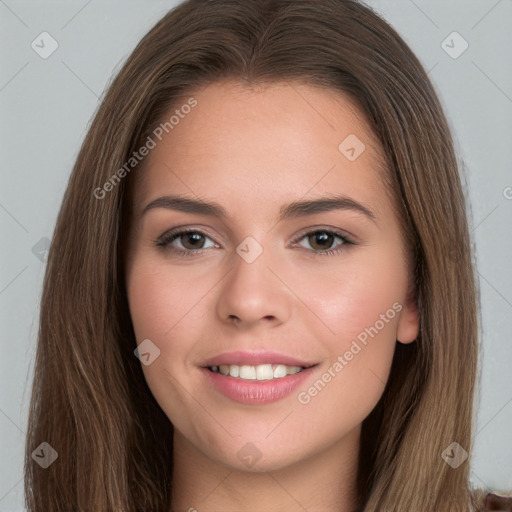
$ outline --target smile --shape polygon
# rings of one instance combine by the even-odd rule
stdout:
[[[200,368],[206,380],[205,385],[207,390],[213,390],[218,397],[226,398],[233,402],[249,405],[265,405],[281,400],[292,394],[295,390],[304,385],[304,381],[309,378],[317,365],[307,367],[289,366],[281,364],[263,364],[254,366],[248,365],[231,365],[211,366]]]

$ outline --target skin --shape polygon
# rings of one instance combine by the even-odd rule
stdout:
[[[129,302],[137,343],[148,338],[160,349],[160,356],[142,368],[151,392],[174,426],[174,511],[254,510],[279,511],[352,511],[357,505],[355,487],[361,424],[377,403],[385,387],[396,343],[412,343],[418,334],[418,312],[415,303],[409,300],[410,276],[405,260],[406,250],[388,192],[384,187],[381,149],[358,107],[340,93],[308,85],[277,83],[255,87],[230,82],[210,84],[192,94],[199,104],[150,151],[135,187],[131,239],[127,254],[126,278]],[[397,302],[401,309],[308,404],[300,403],[295,392],[270,405],[244,405],[230,400],[208,386],[200,366],[208,358],[229,350],[274,350],[317,363],[306,383],[297,391],[305,391],[331,367],[364,329],[374,325]],[[280,208],[294,201],[335,195],[345,195],[373,210],[376,221],[353,209],[339,209],[278,221]],[[141,212],[153,199],[172,194],[219,203],[229,212],[224,218],[157,207]],[[203,252],[186,256],[154,243],[164,232],[183,225],[204,233],[197,246],[205,245]],[[234,250],[249,235],[263,247],[262,255],[249,264]],[[350,134],[355,134],[367,148],[352,162],[337,147]],[[339,229],[356,244],[345,244],[335,236],[319,247],[306,233]],[[245,443],[252,443],[262,456],[251,468],[236,455]],[[170,243],[177,251],[192,247],[184,236]],[[321,248],[340,251],[333,254],[320,254]]]

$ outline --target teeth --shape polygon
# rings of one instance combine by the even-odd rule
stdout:
[[[223,375],[234,377],[238,377],[245,380],[268,380],[282,378],[299,372],[303,370],[303,368],[295,366],[288,366],[280,364],[273,365],[271,364],[263,364],[255,366],[245,365],[223,365],[209,367],[213,372],[220,373]]]
[[[273,373],[273,377],[275,378],[279,378],[283,377],[287,375],[287,369],[285,365],[280,365],[282,364],[278,365],[277,365]]]
[[[256,368],[256,376],[257,380],[266,380],[273,379],[273,372],[272,365],[268,364],[263,364],[265,365],[258,365]]]
[[[251,380],[255,380],[256,378],[256,367],[252,366],[247,366],[245,365],[240,367],[239,373],[239,377],[243,379]],[[230,364],[230,368],[231,370],[231,366]]]

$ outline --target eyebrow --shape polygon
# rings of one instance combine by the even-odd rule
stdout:
[[[334,210],[351,210],[362,214],[374,222],[376,222],[376,215],[372,209],[349,197],[336,195],[310,200],[301,200],[293,202],[281,207],[278,221],[294,218],[322,213]],[[141,216],[151,209],[158,208],[164,208],[184,212],[226,218],[229,216],[227,210],[219,204],[214,202],[208,202],[201,199],[195,199],[179,196],[170,196],[166,195],[158,198],[150,202],[142,211]]]

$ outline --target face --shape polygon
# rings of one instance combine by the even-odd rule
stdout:
[[[405,261],[406,252],[388,192],[383,185],[383,167],[379,146],[356,105],[336,92],[300,84],[272,84],[253,89],[236,83],[216,83],[197,91],[177,106],[197,102],[193,108],[183,108],[176,124],[158,139],[146,158],[134,192],[133,220],[126,275],[130,311],[137,341],[146,355],[142,368],[151,392],[175,428],[177,439],[206,461],[246,471],[267,471],[291,466],[356,438],[361,425],[383,393],[397,340],[407,344],[417,337],[418,317],[415,305],[407,301],[410,278]]]

